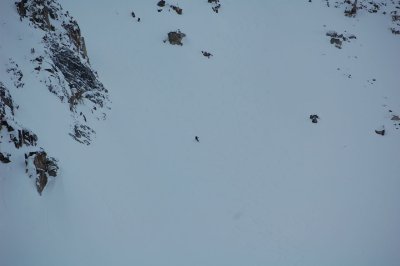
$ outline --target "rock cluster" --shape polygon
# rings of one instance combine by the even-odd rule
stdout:
[[[21,21],[36,29],[43,36],[40,49],[31,48],[25,57],[31,63],[32,71],[50,92],[56,95],[65,106],[70,110],[72,119],[70,135],[78,142],[89,145],[95,132],[90,126],[90,118],[105,119],[105,110],[109,109],[108,91],[99,80],[97,74],[92,68],[90,64],[84,39],[78,24],[55,0],[18,0],[15,4]],[[12,163],[20,155],[25,154],[26,171],[30,177],[35,177],[36,190],[41,194],[45,188],[50,178],[54,178],[57,174],[59,166],[56,159],[47,155],[46,151],[42,148],[38,148],[39,139],[37,135],[16,121],[15,113],[19,106],[14,104],[9,89],[0,80],[0,163]],[[23,89],[25,76],[18,64],[10,57],[6,70],[10,77],[11,82],[9,85],[17,89]]]
[[[56,177],[59,169],[57,162],[57,160],[51,157],[48,157],[46,152],[42,150],[38,151],[30,152],[25,154],[25,161],[26,171],[30,178],[35,177],[35,183],[37,191],[41,195],[44,189],[48,183],[50,177]]]
[[[33,50],[34,58],[30,61],[35,65],[34,69],[39,73],[43,74],[41,81],[47,86],[48,90],[56,95],[62,102],[66,102],[72,114],[74,125],[81,124],[90,129],[87,120],[82,117],[89,117],[93,114],[96,119],[104,119],[106,113],[101,110],[108,109],[109,104],[108,91],[98,79],[97,73],[91,68],[84,39],[81,33],[78,23],[70,16],[68,12],[64,12],[61,6],[54,0],[23,0],[16,3],[17,9],[22,21],[27,18],[33,26],[44,32],[43,42],[45,50],[44,54],[36,54]],[[94,130],[87,130],[88,134],[84,134],[75,135],[76,131],[74,129],[70,134],[73,138],[81,143],[90,144]],[[79,114],[88,110],[92,112],[83,116]]]
[[[348,35],[340,34],[339,34],[335,31],[328,31],[326,34],[326,36],[331,37],[330,42],[332,44],[337,48],[341,50],[343,42],[350,42],[350,40],[355,39],[356,39],[356,36],[352,34],[346,34]]]
[[[173,31],[168,33],[168,40],[170,44],[174,45],[178,45],[182,46],[182,39],[187,35],[178,30],[177,31]]]
[[[311,116],[309,117],[313,124],[314,123],[318,123],[319,117],[319,116],[315,114],[311,114],[313,115],[309,115]]]

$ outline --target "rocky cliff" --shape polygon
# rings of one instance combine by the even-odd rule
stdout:
[[[19,123],[15,115],[19,106],[13,99],[13,90],[23,90],[31,84],[25,84],[25,77],[29,76],[39,81],[50,93],[54,94],[70,113],[70,130],[69,135],[78,142],[87,145],[91,144],[95,131],[89,123],[89,118],[104,119],[110,103],[107,90],[99,80],[98,76],[90,64],[84,38],[76,20],[54,0],[22,0],[15,3],[15,10],[18,14],[23,25],[38,33],[42,38],[39,45],[31,48],[23,57],[27,59],[24,63],[30,71],[24,72],[10,54],[7,65],[8,80],[0,80],[0,163],[13,163],[13,157],[17,156],[15,150],[23,149],[25,156],[26,171],[30,177],[34,177],[37,190],[41,194],[49,179],[57,175],[58,165],[57,160],[47,155],[44,148],[40,147],[40,137]]]

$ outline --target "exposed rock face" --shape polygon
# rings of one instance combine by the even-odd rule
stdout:
[[[70,133],[70,136],[74,138],[77,141],[83,144],[89,145],[91,140],[91,135],[94,134],[94,130],[89,127],[85,125],[80,124],[76,124],[73,129],[73,133]]]
[[[36,135],[30,131],[25,129],[18,129],[17,134],[18,132],[18,135],[10,134],[10,137],[14,144],[17,149],[22,147],[23,145],[30,146],[36,146],[37,142],[38,139]]]
[[[104,119],[106,115],[103,109],[109,109],[108,91],[98,79],[96,72],[91,68],[88,57],[85,42],[78,24],[68,13],[63,11],[62,7],[54,0],[23,0],[16,3],[18,12],[22,19],[29,19],[30,23],[44,32],[43,42],[45,49],[43,54],[36,54],[31,61],[34,65],[34,69],[38,75],[44,73],[46,77],[40,79],[47,87],[49,91],[55,94],[62,102],[67,103],[73,119],[72,125],[81,124],[86,128],[86,136],[84,142],[81,138],[82,134],[76,134],[75,125],[70,135],[79,142],[89,145],[92,138],[95,132],[88,124],[87,117],[93,116],[97,119]],[[90,109],[90,113],[86,112]]]
[[[41,195],[48,182],[50,177],[56,177],[58,172],[59,168],[57,164],[57,160],[51,157],[48,157],[45,151],[41,150],[41,151],[30,152],[25,154],[25,159],[26,171],[30,178],[35,177],[35,183],[38,193]]]
[[[325,0],[328,7],[332,6],[336,8],[343,8],[345,16],[350,17],[356,17],[358,13],[367,12],[373,14],[381,14],[385,16],[391,16],[391,27],[388,28],[392,33],[397,35],[400,34],[400,17],[398,17],[398,13],[400,9],[400,1],[396,0],[360,0],[349,0],[339,1]],[[329,3],[332,2],[332,5]]]
[[[23,73],[16,62],[10,57],[6,70],[10,77],[10,83],[5,82],[8,88],[0,81],[0,163],[13,163],[11,159],[16,158],[25,154],[26,171],[30,177],[35,177],[35,185],[40,195],[51,178],[56,176],[59,168],[56,159],[48,156],[44,149],[37,147],[39,140],[38,136],[18,123],[14,115],[18,108],[13,101],[12,96],[13,89],[24,90],[24,85],[25,75],[33,75],[52,93],[57,96],[60,101],[71,113],[71,136],[80,143],[89,145],[95,132],[89,125],[91,119],[104,119],[106,115],[104,110],[109,109],[108,91],[99,80],[96,72],[91,68],[84,39],[81,35],[81,31],[76,21],[54,0],[20,0],[15,3],[21,21],[28,27],[34,27],[43,36],[41,46],[37,49],[33,48],[25,55],[26,61],[24,66],[31,67],[31,72]]]
[[[30,0],[23,0],[19,2],[16,2],[17,10],[21,17],[28,17],[32,22],[43,30],[55,30],[54,26],[50,24],[50,19],[57,19],[57,15],[54,10],[50,5],[52,1],[42,0],[28,1]]]
[[[4,118],[8,116],[13,116],[14,114],[14,108],[13,101],[9,92],[2,82],[0,82],[0,118],[3,123],[3,118]],[[1,129],[1,124],[0,126],[0,131]]]
[[[182,40],[186,35],[178,30],[177,31],[169,32],[168,35],[168,40],[170,44],[175,45],[181,45],[182,47]]]
[[[103,108],[108,100],[106,93],[109,92],[104,87],[102,83],[99,81],[89,65],[83,64],[75,53],[65,47],[60,47],[57,43],[53,43],[51,48],[52,54],[52,58],[55,68],[60,71],[71,89],[70,91],[70,95],[62,95],[68,98],[69,107],[71,111],[76,111],[76,106],[86,100],[91,101],[93,105]]]
[[[0,81],[0,132],[1,136],[0,141],[0,148],[2,147],[1,143],[14,143],[15,149],[19,149],[25,146],[28,150],[33,147],[37,145],[38,138],[34,133],[26,129],[21,126],[16,122],[14,117],[15,107],[11,96],[8,89]],[[53,174],[57,172],[53,170],[59,167],[54,167],[53,162],[55,162],[55,159],[51,158],[47,164],[45,168],[48,174]],[[5,163],[10,163],[11,154],[7,152],[0,151],[0,162]],[[38,189],[39,193],[41,193],[47,183],[47,179],[43,175],[38,179],[40,179]],[[24,158],[27,159],[27,156]]]

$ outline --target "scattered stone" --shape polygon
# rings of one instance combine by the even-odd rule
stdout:
[[[309,117],[313,124],[314,123],[318,123],[318,119],[320,119],[318,115],[314,114],[311,114],[313,115],[309,115],[311,116]]]
[[[14,106],[12,98],[8,90],[3,83],[0,82],[0,115],[1,121],[3,124],[3,118],[8,114],[6,113],[10,112],[10,115],[14,115]],[[4,122],[7,123],[5,120]],[[1,130],[1,125],[0,128]]]
[[[160,0],[157,4],[157,6],[162,7],[164,7],[166,3],[164,0]]]
[[[335,31],[328,31],[326,34],[326,36],[331,37],[330,42],[332,44],[339,49],[343,48],[342,47],[343,42],[350,42],[350,40],[356,39],[356,36],[352,34],[348,34],[344,35],[345,34],[339,34]]]
[[[10,58],[9,61],[9,66],[6,71],[11,75],[11,79],[13,82],[15,87],[17,88],[21,88],[25,85],[23,81],[22,82],[23,77],[23,73],[22,72],[19,68],[19,66],[14,60]]]
[[[74,125],[73,132],[69,134],[69,135],[77,141],[83,144],[90,145],[91,141],[91,136],[95,134],[95,132],[93,129],[86,125],[76,123],[78,124]]]
[[[351,4],[351,8],[350,9],[346,9],[344,13],[345,13],[346,16],[353,17],[356,15],[358,7],[357,9],[357,0],[354,0],[353,4]],[[344,1],[347,2],[350,4],[350,1]]]
[[[393,115],[391,119],[393,121],[400,121],[400,117],[397,115]]]
[[[204,56],[208,58],[209,58],[214,55],[212,55],[212,54],[206,51],[201,51],[203,55]]]
[[[179,7],[174,5],[170,5],[170,6],[177,14],[182,15],[183,11],[182,8]]]
[[[343,47],[341,47],[342,45],[342,41],[340,39],[336,38],[331,38],[330,43],[336,45],[334,46],[340,49]]]
[[[9,163],[11,162],[9,158],[10,158],[11,155],[7,153],[4,153],[0,152],[0,160],[1,162],[7,164],[5,163]]]
[[[178,45],[182,46],[182,39],[187,35],[179,31],[178,29],[177,31],[169,32],[168,35],[168,40],[170,44],[174,45]]]
[[[218,13],[220,8],[221,8],[221,3],[220,5],[219,0],[208,0],[208,4],[209,3],[213,4],[212,9],[215,13]]]

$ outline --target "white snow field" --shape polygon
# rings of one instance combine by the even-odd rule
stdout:
[[[183,8],[183,16],[166,7],[158,13],[157,1],[133,0],[60,0],[61,5],[77,19],[86,42],[91,64],[110,93],[112,103],[106,121],[96,122],[96,138],[90,146],[79,144],[68,135],[70,114],[65,106],[31,75],[23,88],[12,90],[13,97],[20,107],[16,115],[23,124],[38,134],[42,146],[60,162],[60,174],[40,195],[25,173],[23,161],[10,165],[0,164],[0,266],[134,265],[141,266],[239,266],[291,265],[346,266],[399,266],[400,260],[400,132],[391,120],[392,115],[400,115],[400,36],[390,33],[391,16],[360,11],[355,18],[344,17],[343,8],[326,7],[326,1],[252,0],[222,0],[218,15],[207,1],[166,1]],[[23,67],[26,60],[21,54],[41,42],[37,31],[20,21],[13,0],[2,0],[0,4],[0,58],[2,73],[10,55]],[[342,49],[335,48],[326,34],[329,30],[356,35],[356,39],[343,43]],[[179,29],[186,34],[182,46],[164,43],[168,32]],[[317,114],[320,118],[317,124],[310,123],[310,114]],[[375,134],[384,125],[386,136]],[[208,59],[200,51],[208,51],[214,55]],[[141,22],[130,16],[133,10]]]

